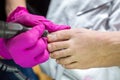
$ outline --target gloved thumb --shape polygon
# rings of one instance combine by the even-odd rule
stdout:
[[[13,47],[15,47],[11,45],[15,44],[13,45],[18,45],[20,46],[16,46],[21,49],[22,49],[35,45],[35,44],[42,35],[44,32],[45,28],[43,24],[39,24],[41,25],[38,25],[27,31],[19,34],[16,36],[8,40],[7,45],[8,43],[8,48],[11,47],[9,48]]]
[[[45,26],[42,24],[40,24],[34,27],[30,30],[25,33],[28,34],[28,35],[33,37],[33,36],[37,38],[41,37],[43,34],[45,30]]]

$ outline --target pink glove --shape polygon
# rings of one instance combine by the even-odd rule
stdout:
[[[7,21],[8,22],[14,22],[22,24],[26,26],[32,26],[30,27],[35,26],[39,24],[42,24],[42,22],[45,26],[46,30],[49,30],[47,31],[52,32],[65,29],[70,29],[70,27],[65,25],[57,25],[50,21],[45,18],[46,17],[36,15],[30,14],[26,8],[22,7],[18,7],[8,16]]]
[[[41,25],[38,25],[34,27],[30,30],[26,32],[24,32],[16,36],[15,37],[5,41],[6,49],[8,49],[10,55],[7,55],[10,56],[11,54],[11,57],[7,57],[10,58],[12,57],[12,58],[16,63],[17,64],[23,67],[32,67],[38,64],[45,62],[47,59],[48,61],[49,55],[49,54],[47,50],[47,40],[43,37],[42,39],[41,37],[45,29],[44,25],[40,24]]]
[[[0,56],[5,59],[12,59],[11,55],[10,55],[8,50],[7,49],[5,42],[5,39],[1,38],[0,39]]]

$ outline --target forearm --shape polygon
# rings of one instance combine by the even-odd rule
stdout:
[[[110,66],[120,66],[120,32],[107,32],[103,33],[103,36],[101,36],[101,39],[104,39],[101,41],[105,41],[103,42],[105,43],[102,49],[103,51],[104,52],[101,52],[105,54],[100,58],[104,58],[103,59],[102,63],[103,61],[103,65]]]
[[[6,15],[8,16],[17,6],[21,6],[26,7],[26,0],[6,0]]]

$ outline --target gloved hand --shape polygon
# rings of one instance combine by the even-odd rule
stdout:
[[[38,25],[34,27],[30,30],[22,33],[8,40],[3,40],[4,48],[1,52],[0,50],[0,54],[3,50],[3,52],[10,52],[8,53],[4,56],[5,55],[2,55],[4,58],[13,59],[16,63],[17,64],[23,67],[32,67],[38,64],[45,62],[47,59],[48,61],[49,55],[49,54],[47,50],[47,40],[43,37],[41,37],[45,29],[44,25],[40,24],[41,25]]]
[[[46,30],[49,30],[47,31],[52,32],[65,29],[70,29],[70,27],[66,25],[57,25],[50,21],[45,18],[46,17],[36,15],[30,14],[26,8],[22,7],[17,7],[7,18],[7,22],[14,22],[22,24],[26,26],[30,26],[31,27],[35,26],[39,24],[42,24],[42,22],[45,26]]]
[[[0,57],[1,57],[5,59],[12,59],[11,55],[10,55],[5,43],[5,39],[1,38],[0,39]]]

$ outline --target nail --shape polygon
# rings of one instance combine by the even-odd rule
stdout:
[[[51,47],[51,46],[52,45],[48,44],[48,49],[50,53]]]
[[[48,40],[51,41],[57,40],[57,38],[56,34],[49,34],[48,36]]]

